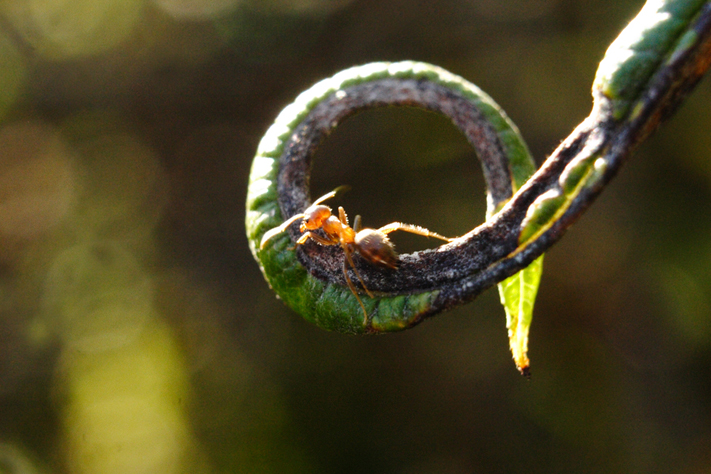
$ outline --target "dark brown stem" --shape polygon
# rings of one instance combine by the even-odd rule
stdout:
[[[643,106],[635,112],[634,118],[613,119],[609,100],[600,94],[595,99],[592,112],[553,153],[538,171],[513,197],[502,211],[457,241],[434,250],[401,256],[399,271],[380,270],[370,265],[357,265],[369,289],[388,294],[404,294],[438,289],[439,294],[427,314],[433,314],[472,299],[483,291],[524,268],[556,242],[592,203],[640,143],[674,111],[711,65],[711,5],[702,8],[692,27],[699,36],[695,44],[660,67],[639,96]],[[501,167],[501,150],[497,140],[482,122],[462,122],[460,113],[461,101],[450,91],[441,91],[426,81],[387,79],[345,89],[348,100],[326,100],[312,111],[286,145],[279,174],[279,202],[285,219],[309,206],[309,173],[312,156],[321,140],[344,118],[363,109],[386,105],[410,105],[437,111],[450,117],[475,147],[482,161],[494,202],[508,201],[511,191],[508,176]],[[522,222],[532,202],[546,191],[556,188],[565,166],[580,155],[598,153],[607,165],[602,179],[595,185],[584,189],[576,196],[566,211],[542,234],[521,248],[518,241]],[[306,244],[299,249],[299,261],[317,278],[345,285],[342,270],[342,254],[334,248]],[[298,235],[293,225],[292,238]]]

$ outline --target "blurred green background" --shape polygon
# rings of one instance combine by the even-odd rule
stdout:
[[[282,107],[315,82],[342,69],[370,61],[411,59],[432,62],[467,78],[492,95],[519,126],[539,164],[590,110],[590,83],[606,47],[643,4],[638,0],[461,0],[424,2],[403,0],[0,0],[0,473],[439,473],[536,472],[710,473],[711,462],[711,83],[704,81],[669,123],[647,142],[579,223],[548,254],[531,333],[532,381],[518,375],[508,351],[504,315],[495,290],[404,333],[378,337],[355,337],[325,332],[303,321],[274,297],[248,251],[243,222],[248,168],[259,140]],[[312,190],[315,197],[344,183],[354,188],[335,202],[373,228],[395,220],[419,224],[446,235],[460,235],[482,222],[485,210],[483,179],[471,147],[446,119],[417,110],[393,109],[368,112],[347,121],[323,145],[316,158]],[[432,244],[418,237],[394,236],[401,252]]]

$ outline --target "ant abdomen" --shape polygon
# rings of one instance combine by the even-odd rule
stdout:
[[[354,240],[354,246],[361,256],[371,263],[393,269],[396,269],[399,263],[398,256],[394,249],[393,245],[386,234],[378,230],[374,229],[366,228],[357,233]]]

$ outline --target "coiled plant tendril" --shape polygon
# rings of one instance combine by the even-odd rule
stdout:
[[[593,111],[535,172],[533,161],[515,126],[485,93],[461,78],[432,65],[414,62],[375,63],[349,69],[314,85],[283,110],[260,143],[252,166],[247,201],[246,227],[251,250],[270,286],[286,303],[305,318],[326,329],[349,333],[380,333],[410,328],[425,318],[474,299],[479,293],[498,283],[507,315],[507,325],[516,364],[526,374],[528,329],[542,267],[540,257],[590,205],[640,143],[668,117],[708,69],[711,59],[711,2],[695,0],[650,1],[607,50],[593,82]],[[380,269],[356,259],[357,270],[374,296],[360,295],[371,322],[363,325],[363,311],[345,281],[343,273],[343,253],[338,246],[321,246],[312,242],[292,249],[300,234],[296,223],[260,250],[261,236],[311,205],[309,187],[311,159],[320,142],[344,119],[357,112],[382,106],[414,106],[448,116],[477,151],[487,184],[488,220],[455,241],[435,249],[402,256],[397,271]]]

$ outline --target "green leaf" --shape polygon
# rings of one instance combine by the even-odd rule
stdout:
[[[525,269],[503,281],[498,285],[501,301],[506,313],[506,323],[508,331],[510,347],[516,366],[523,375],[529,376],[528,341],[529,330],[531,323],[534,304],[543,270],[543,256],[540,256]]]
[[[506,314],[506,324],[508,331],[510,348],[517,368],[524,376],[529,377],[528,340],[528,334],[532,319],[533,309],[543,269],[543,254],[526,268],[498,284],[500,299]],[[536,169],[535,163],[520,134],[516,133],[512,138],[521,151],[516,160],[510,160],[513,180],[512,189],[514,193],[532,176]],[[499,209],[490,209],[487,218],[502,208],[505,203],[501,203]],[[522,238],[527,226],[522,225]]]

